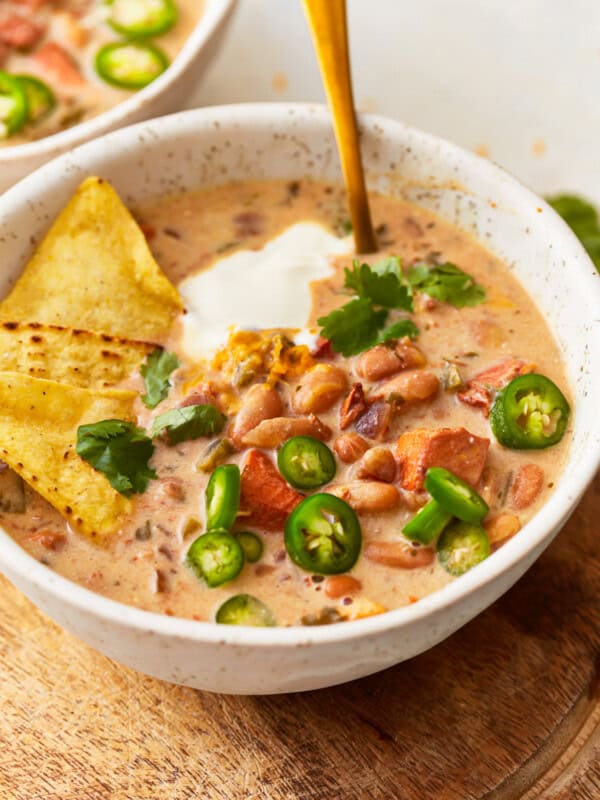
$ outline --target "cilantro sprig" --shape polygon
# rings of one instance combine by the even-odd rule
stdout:
[[[413,310],[412,289],[403,276],[400,261],[397,257],[390,257],[378,262],[372,266],[355,260],[351,269],[345,269],[345,288],[350,289],[356,297],[343,306],[318,319],[318,323],[321,327],[320,334],[331,342],[333,350],[345,356],[355,355],[379,343],[391,338],[400,338],[407,335],[413,338],[418,335],[418,327],[409,319],[400,320],[385,329],[389,309]]]
[[[126,496],[136,493],[142,493],[146,490],[149,480],[156,478],[157,474],[148,464],[154,452],[154,445],[144,432],[133,423],[117,419],[109,419],[78,427],[76,451],[78,455],[95,469],[104,474],[115,490]]]
[[[451,304],[458,308],[466,306],[474,306],[486,300],[486,290],[470,276],[454,264],[448,262],[440,265],[432,266],[419,264],[411,268],[408,272],[408,281],[411,286],[427,294],[431,297]]]
[[[600,273],[600,227],[598,213],[595,207],[585,200],[575,195],[564,194],[546,198],[549,203],[571,228],[580,241]]]
[[[141,398],[146,407],[153,409],[167,396],[170,386],[170,374],[179,367],[179,361],[176,355],[157,347],[148,357],[145,364],[139,369],[144,380],[146,392]]]
[[[396,257],[389,257],[371,266],[354,260],[352,270],[345,268],[345,287],[353,290],[358,297],[370,299],[372,303],[387,309],[401,309],[407,311],[413,311],[412,294],[411,287],[404,280],[401,269],[400,260]]]
[[[213,404],[200,404],[179,408],[173,408],[157,416],[154,420],[151,434],[153,438],[163,435],[171,445],[205,436],[211,436],[220,432],[224,426],[226,418]]]
[[[373,346],[376,342],[380,328],[384,325],[388,314],[387,309],[376,310],[370,300],[366,298],[356,298],[328,315],[318,319],[318,324],[322,327],[320,335],[329,340],[334,351],[346,356],[355,355]]]

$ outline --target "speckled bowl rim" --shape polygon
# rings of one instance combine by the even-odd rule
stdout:
[[[232,10],[235,0],[213,0],[209,9],[205,10],[180,50],[166,71],[150,84],[98,115],[67,129],[33,141],[0,148],[0,170],[3,164],[52,155],[78,145],[115,129],[120,124],[121,120],[169,90],[187,70],[197,55],[208,43],[216,30]]]
[[[471,571],[416,603],[360,620],[329,626],[260,628],[228,626],[167,616],[126,605],[95,593],[49,570],[26,552],[0,527],[0,564],[10,564],[10,572],[22,575],[25,581],[107,623],[136,629],[142,632],[184,640],[235,646],[283,648],[331,644],[377,635],[429,618],[462,602],[523,560],[564,524],[600,465],[600,415],[590,433],[591,448],[579,457],[578,473],[561,481],[548,502],[526,526],[526,535],[518,535]],[[218,118],[224,136],[229,125],[253,127],[269,124],[282,125],[297,113],[307,125],[332,126],[327,107],[310,104],[256,103],[204,108],[181,112],[121,129],[83,145],[45,165],[8,191],[0,200],[0,209],[13,203],[25,204],[45,178],[62,174],[73,156],[91,157],[124,151],[134,152],[136,144],[147,136],[167,140],[181,133],[183,129]],[[554,241],[562,239],[584,267],[578,276],[586,293],[600,301],[600,282],[588,256],[569,228],[545,202],[498,166],[440,138],[394,120],[376,115],[362,115],[361,120],[373,127],[377,126],[387,135],[418,137],[421,146],[431,152],[443,148],[454,160],[492,183],[501,183],[514,193],[514,204],[532,204],[544,210],[546,219],[552,220]]]

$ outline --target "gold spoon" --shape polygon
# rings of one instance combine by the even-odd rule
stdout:
[[[335,133],[346,186],[355,243],[356,253],[368,253],[376,251],[377,246],[372,224],[365,184],[354,105],[350,69],[345,0],[302,0],[312,32],[326,92],[333,115]]]

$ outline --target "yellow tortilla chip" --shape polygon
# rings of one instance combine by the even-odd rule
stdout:
[[[182,310],[182,302],[177,291],[157,265],[138,225],[111,185],[96,176],[85,180],[57,219],[31,259],[10,294],[0,305],[0,319],[6,321],[31,321],[99,332],[136,340],[159,341],[167,334],[175,318]]]
[[[117,530],[132,507],[131,501],[114,490],[105,476],[79,457],[76,452],[77,429],[80,425],[111,418],[133,420],[132,405],[136,393],[116,390],[88,390],[12,372],[0,373],[0,458],[4,461],[67,519],[73,528],[100,541]]]
[[[87,388],[102,388],[113,386],[129,376],[154,349],[155,345],[87,331],[37,323],[0,322],[0,372],[10,371],[24,373],[33,377],[53,380]]]

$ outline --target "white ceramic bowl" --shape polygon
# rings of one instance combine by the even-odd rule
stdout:
[[[511,267],[546,313],[566,361],[575,399],[572,456],[549,502],[516,537],[469,573],[416,604],[356,622],[313,628],[256,629],[187,621],[142,611],[108,600],[62,578],[28,555],[0,530],[0,568],[29,597],[60,624],[112,658],[166,680],[212,691],[232,693],[272,693],[314,689],[364,676],[418,654],[448,636],[499,597],[524,573],[562,527],[597,468],[600,458],[600,277],[570,230],[545,203],[496,166],[441,140],[388,119],[364,116],[362,142],[370,187],[410,198],[476,235]],[[340,178],[328,113],[320,106],[249,105],[210,108],[182,113],[114,132],[46,165],[0,198],[0,294],[4,293],[20,271],[33,246],[85,175],[98,174],[112,181],[128,203],[165,193],[244,178]]]
[[[204,0],[204,9],[202,15],[191,34],[167,71],[148,86],[101,114],[56,134],[31,142],[0,148],[0,193],[43,164],[85,142],[121,127],[180,109],[201,79],[203,71],[214,54],[228,18],[233,7],[234,0]]]

